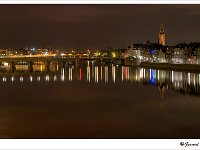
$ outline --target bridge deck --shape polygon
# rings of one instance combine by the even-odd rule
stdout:
[[[0,62],[6,61],[10,61],[8,62],[13,61],[68,61],[83,60],[100,60],[104,61],[109,60],[122,60],[125,58],[118,58],[102,57],[91,57],[85,58],[87,57],[78,58],[66,57],[62,57],[46,56],[47,57],[43,56],[37,56],[39,57],[33,56],[35,57],[29,56],[30,57],[25,56],[27,57],[0,57]]]

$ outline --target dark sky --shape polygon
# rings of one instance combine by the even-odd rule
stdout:
[[[157,38],[159,30],[159,24],[162,17],[164,23],[166,34],[166,41],[168,45],[173,45],[179,42],[183,42],[200,41],[200,5],[0,5],[0,48],[19,47],[23,46],[36,47],[47,46],[52,48],[73,49],[81,49],[79,50],[92,49],[107,48],[108,46],[116,48],[124,48],[132,43],[143,42],[149,40],[152,42],[157,42]]]

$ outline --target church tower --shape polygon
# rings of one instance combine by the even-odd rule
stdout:
[[[164,46],[165,46],[165,37],[164,26],[161,22],[160,26],[160,30],[158,38],[158,43]]]

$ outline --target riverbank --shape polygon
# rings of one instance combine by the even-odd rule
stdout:
[[[178,64],[162,63],[153,63],[145,62],[141,62],[140,65],[142,67],[148,68],[163,69],[175,70],[186,71],[200,72],[200,65],[198,64]]]

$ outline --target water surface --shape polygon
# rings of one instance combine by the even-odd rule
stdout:
[[[183,72],[149,69],[116,65],[110,64],[94,62],[84,62],[82,66],[66,65],[63,69],[59,66],[53,66],[47,71],[45,67],[35,66],[36,69],[31,72],[26,69],[28,67],[22,67],[14,72],[7,72],[3,71],[0,75],[0,138],[200,138],[200,121],[199,117],[200,113],[200,93],[199,89],[200,85],[200,73]]]

